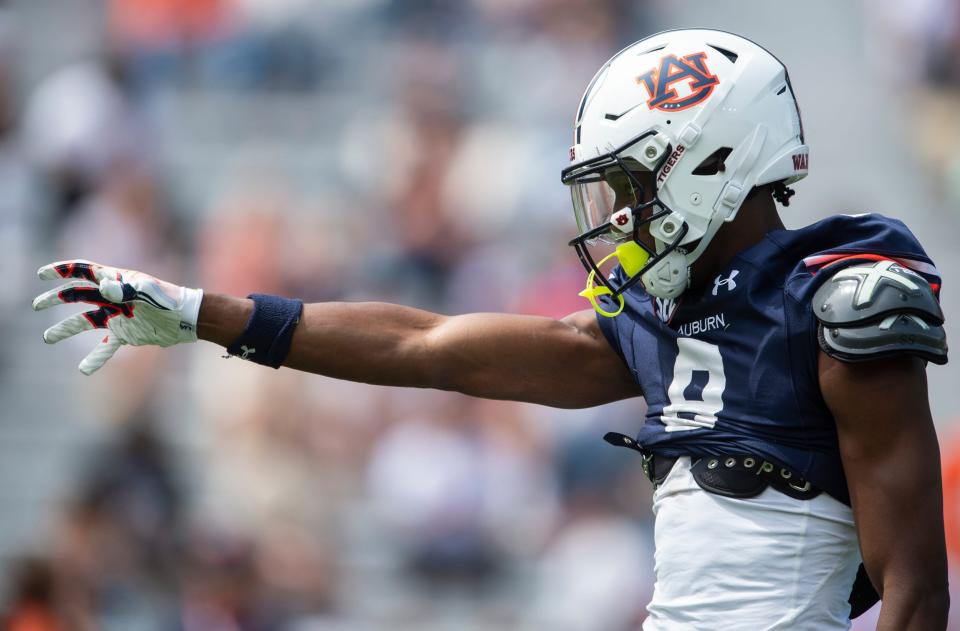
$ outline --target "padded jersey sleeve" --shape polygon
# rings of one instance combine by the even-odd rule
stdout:
[[[916,238],[901,221],[875,214],[835,217],[829,232],[839,236],[821,249],[794,249],[798,262],[786,281],[784,289],[788,299],[798,307],[793,310],[793,323],[796,328],[815,332],[809,354],[814,362],[819,348],[845,361],[868,359],[878,353],[913,352],[905,346],[900,348],[897,339],[900,332],[907,336],[921,333],[925,338],[917,354],[937,362],[946,360],[946,346],[942,336],[942,315],[936,302],[942,282],[939,272]],[[906,303],[901,315],[917,317],[899,317],[889,305],[877,309],[876,300],[890,298]],[[839,315],[841,295],[851,303],[843,316]],[[829,324],[838,324],[846,316],[846,330]],[[918,290],[927,291],[926,300],[919,294]],[[897,278],[906,279],[907,285],[897,282]],[[871,330],[853,330],[869,325]],[[827,327],[822,326],[823,318],[827,318]]]
[[[938,364],[947,363],[947,348],[943,314],[930,283],[918,274],[892,260],[862,262],[834,271],[813,296],[813,313],[819,322],[818,339],[820,348],[831,357],[848,362],[864,361],[891,355],[912,354]]]

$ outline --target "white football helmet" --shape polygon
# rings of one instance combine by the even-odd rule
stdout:
[[[640,279],[648,293],[657,298],[676,298],[689,285],[689,267],[702,254],[721,225],[733,220],[749,192],[756,186],[773,183],[791,184],[807,176],[808,158],[800,116],[786,68],[777,58],[756,43],[724,31],[700,29],[664,31],[628,46],[604,64],[589,85],[578,107],[570,166],[562,171],[562,181],[571,187],[576,220],[581,234],[571,242],[591,276],[586,293],[613,295],[614,299]],[[618,285],[603,275],[586,246],[599,240],[619,245],[620,262],[629,279]],[[656,190],[646,196],[635,171],[652,171]],[[639,242],[638,230],[648,224],[655,250]],[[594,275],[602,287],[590,288]]]

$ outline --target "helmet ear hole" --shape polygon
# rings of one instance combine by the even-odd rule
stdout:
[[[725,161],[732,151],[732,148],[726,147],[721,147],[707,157],[692,171],[692,175],[702,176],[715,175],[725,170]]]

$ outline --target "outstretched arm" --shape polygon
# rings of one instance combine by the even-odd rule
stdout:
[[[602,335],[592,310],[575,313],[560,320],[535,316],[484,313],[445,316],[403,306],[381,303],[321,303],[305,305],[284,366],[341,379],[381,385],[433,388],[456,391],[479,397],[533,402],[556,407],[586,407],[640,395],[636,381]],[[241,334],[253,307],[251,300],[206,293],[200,306],[198,337],[227,347]]]
[[[929,409],[924,362],[918,358],[903,356],[857,363],[845,363],[820,352],[820,384],[825,400],[836,418],[841,454],[850,492],[865,568],[883,600],[877,630],[945,630],[949,603],[943,522],[942,491],[938,442]]]
[[[592,310],[576,313],[560,320],[542,317],[500,314],[473,314],[449,317],[397,305],[378,303],[323,303],[304,306],[283,364],[293,368],[343,379],[374,384],[453,390],[480,397],[532,402],[558,407],[586,407],[641,395],[631,373],[604,338]],[[142,273],[77,260],[50,264],[39,269],[41,279],[68,279],[67,283],[35,298],[33,308],[42,309],[65,303],[84,303],[98,308],[73,315],[44,331],[44,340],[50,344],[91,329],[104,329],[108,332],[78,367],[87,375],[96,371],[123,345],[171,345],[204,339],[226,346],[239,344],[253,309],[253,301],[176,286]]]

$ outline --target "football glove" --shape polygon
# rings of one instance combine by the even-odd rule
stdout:
[[[83,331],[94,329],[107,329],[108,333],[94,349],[79,363],[79,370],[88,376],[99,369],[123,344],[168,346],[197,340],[197,322],[203,290],[177,286],[140,272],[110,267],[83,260],[56,262],[42,267],[37,271],[40,279],[74,279],[35,298],[32,309],[41,310],[62,303],[86,303],[99,308],[70,316],[43,333],[45,343],[53,344]]]

